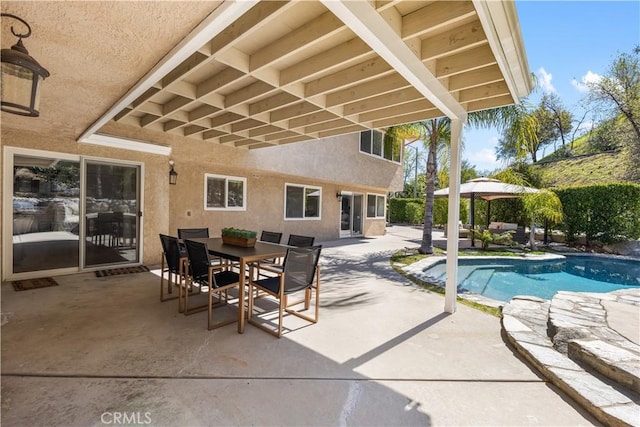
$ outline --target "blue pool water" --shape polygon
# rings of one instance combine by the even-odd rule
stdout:
[[[640,261],[616,259],[596,256],[566,256],[566,259],[554,260],[534,261],[508,258],[492,259],[466,258],[459,259],[458,278],[460,287],[469,291],[492,299],[506,302],[516,295],[531,295],[550,300],[558,290],[588,292],[607,292],[635,287],[640,287]],[[440,280],[445,280],[445,264],[443,260],[424,270],[425,274]]]

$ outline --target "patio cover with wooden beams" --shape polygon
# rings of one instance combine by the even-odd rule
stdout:
[[[509,1],[360,1],[323,0],[319,1],[225,1],[110,109],[80,136],[79,142],[88,142],[108,122],[110,132],[124,126],[250,149],[339,135],[443,116],[465,120],[467,112],[512,104],[530,92],[529,74],[514,4]]]
[[[109,122],[109,131],[126,126],[224,145],[253,149],[345,134],[445,116],[452,120],[452,152],[449,207],[445,311],[452,313],[456,308],[457,284],[457,227],[459,216],[460,152],[462,128],[469,112],[513,104],[530,92],[531,83],[515,7],[512,1],[373,1],[329,0],[277,2],[256,1],[225,1],[115,105],[80,136],[79,142],[93,142],[101,128]]]

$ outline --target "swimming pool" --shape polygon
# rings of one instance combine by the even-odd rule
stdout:
[[[514,295],[531,295],[550,300],[558,290],[589,292],[607,292],[635,287],[640,287],[640,260],[622,259],[608,257],[585,255],[568,255],[557,259],[537,260],[528,260],[513,258],[459,258],[458,281],[460,288],[495,300],[508,302]],[[444,259],[424,269],[423,273],[429,278],[441,281],[446,279],[446,267]]]

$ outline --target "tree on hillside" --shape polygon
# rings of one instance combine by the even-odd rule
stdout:
[[[640,146],[640,44],[630,53],[623,53],[613,62],[606,75],[597,81],[586,83],[591,93],[587,99],[601,108],[615,112],[610,117],[622,114],[631,124],[635,136],[636,144]]]
[[[565,109],[559,96],[554,93],[545,93],[540,102],[540,106],[550,117],[550,124],[554,130],[555,137],[557,138],[551,141],[554,142],[554,152],[556,148],[555,141],[559,138],[564,148],[566,140],[573,127],[573,116],[571,112]]]

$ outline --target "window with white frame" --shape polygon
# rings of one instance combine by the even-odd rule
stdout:
[[[319,187],[290,184],[285,184],[285,219],[321,219],[321,188]]]
[[[246,178],[211,174],[205,174],[205,203],[204,210],[246,210]]]
[[[385,214],[386,198],[384,195],[372,194],[367,194],[367,218],[385,218]]]
[[[402,143],[402,139],[392,136],[391,134],[383,133],[377,130],[368,130],[360,132],[360,151],[365,153],[399,163],[401,161]]]

